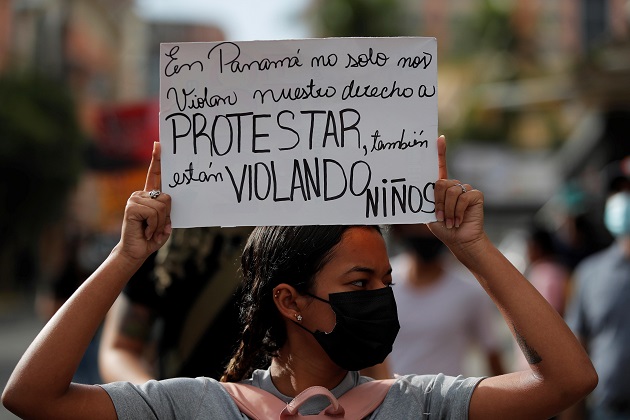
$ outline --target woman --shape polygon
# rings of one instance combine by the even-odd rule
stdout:
[[[252,235],[243,256],[243,269],[249,293],[244,302],[244,329],[242,342],[223,379],[235,382],[245,378],[271,356],[269,369],[255,371],[248,382],[289,400],[312,385],[326,386],[336,396],[369,379],[359,376],[356,370],[382,361],[390,350],[398,325],[390,288],[391,271],[383,239],[376,227],[342,227],[258,228]],[[530,363],[529,370],[488,378],[473,378],[408,375],[396,381],[383,402],[368,418],[416,418],[428,414],[429,418],[512,419],[548,418],[586,396],[597,384],[597,376],[584,350],[556,312],[491,243],[483,231],[483,194],[447,177],[444,137],[438,139],[439,179],[435,185],[436,222],[429,225],[432,232],[470,269],[501,311]],[[125,382],[98,386],[71,384],[71,378],[91,337],[130,276],[152,252],[156,251],[170,235],[170,198],[164,194],[156,196],[151,192],[160,188],[160,148],[156,144],[144,191],[133,193],[126,208],[121,240],[109,257],[46,326],[21,359],[3,393],[3,404],[17,415],[32,418],[176,418],[245,418],[219,383],[207,378],[151,381],[140,387]],[[316,413],[322,406],[309,408]]]

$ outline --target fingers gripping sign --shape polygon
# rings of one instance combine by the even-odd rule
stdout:
[[[169,195],[161,193],[161,151],[159,142],[155,142],[150,165],[147,174],[144,190],[134,192],[129,199],[125,211],[122,241],[126,252],[134,258],[143,259],[161,247],[167,240],[172,230],[170,218],[171,204]]]
[[[448,173],[446,159],[446,141],[444,136],[440,136],[437,141],[438,157],[438,179],[435,185],[435,208],[437,222],[429,224],[431,231],[448,246],[462,246],[483,236],[483,194],[468,184],[452,179],[448,179]]]

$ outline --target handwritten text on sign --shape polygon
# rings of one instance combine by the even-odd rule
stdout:
[[[173,198],[172,221],[174,227],[259,225],[332,224],[379,224],[434,221],[433,183],[437,178],[437,69],[436,42],[434,38],[332,38],[307,40],[161,44],[160,139],[162,146],[162,187]]]

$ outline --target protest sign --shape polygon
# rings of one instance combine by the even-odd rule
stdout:
[[[162,145],[162,189],[172,196],[172,227],[272,225],[417,223],[434,221],[433,184],[437,178],[437,48],[435,38],[404,37],[400,38],[349,38],[203,43],[169,43],[160,45],[160,141]]]

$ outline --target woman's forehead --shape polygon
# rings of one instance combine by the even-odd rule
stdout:
[[[381,264],[385,263],[389,265],[384,239],[378,231],[369,227],[351,227],[343,235],[341,240],[332,252],[330,262],[336,261],[337,263],[356,264],[365,264],[370,263],[370,265]]]

